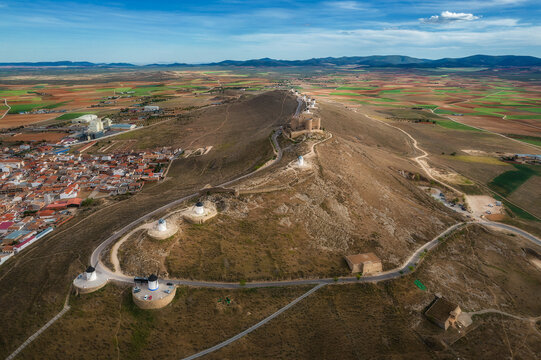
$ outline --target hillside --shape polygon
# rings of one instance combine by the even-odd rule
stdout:
[[[98,211],[90,209],[60,228],[49,238],[23,252],[0,268],[0,287],[5,290],[0,293],[0,307],[4,309],[2,330],[0,334],[0,356],[6,356],[35,331],[50,319],[62,306],[74,277],[86,267],[92,250],[113,232],[152,210],[199,189],[207,183],[216,184],[251,171],[259,162],[273,155],[268,139],[271,129],[284,122],[295,110],[297,102],[285,92],[276,91],[239,100],[228,105],[216,106],[200,111],[195,111],[189,121],[176,121],[163,128],[170,135],[165,137],[162,132],[157,132],[152,139],[154,145],[169,146],[178,138],[191,142],[194,138],[207,146],[213,145],[221,150],[209,152],[208,156],[195,157],[176,161],[169,172],[170,179],[153,186],[145,187],[143,191],[122,201],[107,201]],[[217,121],[224,122],[224,127],[218,128]],[[187,132],[192,136],[189,140],[184,137]]]

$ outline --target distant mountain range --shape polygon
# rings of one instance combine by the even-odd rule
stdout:
[[[541,58],[530,56],[516,56],[510,55],[500,56],[478,55],[460,58],[446,58],[434,60],[416,58],[397,55],[390,55],[386,56],[340,57],[315,58],[306,60],[279,60],[267,58],[239,61],[227,60],[219,62],[198,64],[173,63],[169,64],[152,64],[140,66],[128,63],[101,63],[64,61],[52,62],[24,62],[0,63],[1,67],[67,67],[90,68],[141,68],[158,67],[162,68],[215,66],[228,67],[275,67],[298,66],[330,67],[343,66],[374,67],[421,68],[458,67],[534,67],[541,66]]]

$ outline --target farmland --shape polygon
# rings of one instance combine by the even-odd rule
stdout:
[[[541,138],[541,85],[534,82],[502,79],[496,76],[480,73],[473,69],[467,72],[456,69],[444,76],[435,76],[431,73],[413,72],[381,71],[364,72],[344,71],[341,76],[321,75],[305,79],[297,84],[312,96],[323,96],[331,100],[343,103],[352,108],[370,108],[387,113],[391,110],[419,109],[440,115],[434,119],[438,126],[450,129],[477,131],[480,129],[508,135],[531,144],[538,145]],[[421,116],[416,118],[422,120],[425,116]]]
[[[115,81],[108,81],[106,75],[90,84],[86,83],[86,78],[82,77],[80,83],[76,80],[66,84],[59,84],[21,85],[19,81],[9,85],[0,83],[0,99],[6,99],[11,108],[6,117],[0,121],[0,128],[8,129],[13,127],[26,126],[47,120],[70,120],[84,114],[93,113],[105,114],[117,112],[122,108],[129,107],[150,99],[163,101],[173,99],[190,98],[197,94],[209,95],[230,89],[250,91],[260,91],[273,84],[273,80],[259,76],[244,76],[242,81],[238,81],[239,75],[228,71],[219,72],[189,71],[178,71],[170,74],[163,80],[143,81],[139,80]]]
[[[496,177],[489,183],[490,187],[499,193],[503,195],[508,195],[516,190],[524,183],[533,176],[541,176],[541,170],[539,167],[515,164],[516,170],[507,171],[501,174]]]
[[[280,126],[286,126],[298,103],[287,89],[296,88],[317,100],[323,128],[334,136],[314,148],[313,169],[302,172],[290,165],[298,155],[307,153],[313,139],[294,141],[279,139],[284,154],[280,162],[235,186],[252,191],[237,195],[207,194],[207,200],[215,202],[220,213],[206,224],[182,224],[179,233],[163,242],[131,237],[119,250],[119,260],[125,273],[136,276],[158,271],[160,277],[236,282],[343,276],[350,275],[343,254],[374,252],[386,270],[401,265],[411,252],[462,218],[430,197],[419,186],[452,186],[468,194],[491,195],[504,203],[507,216],[502,220],[539,235],[539,168],[507,161],[502,155],[539,152],[534,145],[540,142],[536,119],[513,119],[540,115],[539,87],[532,82],[455,71],[444,76],[415,72],[339,70],[315,72],[292,68],[261,72],[253,69],[177,70],[101,75],[91,80],[83,77],[64,80],[7,81],[1,93],[15,109],[45,109],[63,112],[36,114],[9,114],[4,121],[4,136],[16,142],[31,141],[57,142],[72,119],[90,112],[117,122],[138,122],[144,127],[112,138],[99,139],[85,151],[87,157],[168,147],[185,149],[212,148],[206,155],[175,158],[164,181],[146,185],[140,193],[105,202],[99,217],[77,220],[63,225],[58,234],[19,256],[9,271],[0,268],[0,282],[14,285],[1,296],[6,328],[0,339],[5,356],[60,309],[73,277],[84,269],[91,250],[112,233],[146,213],[205,186],[222,183],[253,170],[274,156],[268,135]],[[539,281],[527,273],[535,270],[520,254],[525,245],[514,237],[472,225],[455,236],[422,265],[416,274],[431,293],[415,288],[411,276],[378,284],[328,286],[257,331],[218,353],[216,358],[232,358],[241,353],[245,358],[314,357],[338,353],[344,358],[380,356],[433,358],[450,352],[432,348],[430,338],[440,333],[422,318],[422,309],[431,301],[433,292],[440,292],[471,311],[494,305],[494,296],[512,312],[530,317],[539,311],[539,300],[522,296],[538,289]],[[307,290],[303,287],[226,291],[180,287],[171,306],[151,313],[136,309],[126,288],[109,286],[93,294],[70,298],[71,310],[21,354],[21,358],[54,357],[60,347],[64,358],[93,357],[114,353],[120,358],[162,357],[189,355],[244,330]],[[476,341],[494,332],[500,340],[506,330],[520,325],[505,322],[503,331],[490,319],[478,319],[472,337]],[[527,327],[518,329],[527,339],[520,351],[526,357],[538,348]],[[143,104],[157,104],[170,116],[149,116],[141,121]],[[428,153],[423,161],[438,181],[429,179],[414,159],[422,154],[421,149]],[[455,346],[461,356],[473,354],[464,341]],[[32,124],[52,124],[48,131],[32,131]],[[227,295],[235,300],[230,308],[218,301]],[[506,349],[495,340],[487,348]],[[166,335],[183,328],[190,329],[177,336]],[[474,283],[468,284],[455,276],[467,276]],[[509,340],[515,344],[522,339],[517,335]],[[82,335],[70,341],[71,334]]]

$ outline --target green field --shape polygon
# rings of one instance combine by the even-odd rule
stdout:
[[[256,81],[238,81],[240,82],[235,82],[226,84],[226,86],[236,86],[250,84],[258,82]]]
[[[90,112],[82,112],[78,113],[70,113],[64,114],[56,118],[59,120],[71,120],[87,114],[93,114]]]
[[[364,96],[364,95],[356,93],[344,92],[332,92],[328,95],[343,96]]]
[[[402,91],[402,89],[392,89],[388,90],[383,90],[379,92],[379,94],[392,93],[401,93]]]
[[[433,110],[437,108],[438,107],[437,105],[423,104],[414,104],[413,106],[415,107],[427,109],[433,109]]]
[[[338,90],[372,90],[376,88],[374,87],[364,87],[346,86],[342,86],[335,89]]]
[[[507,119],[516,120],[537,120],[537,119],[541,120],[541,114],[539,115],[513,115],[507,116]]]
[[[510,166],[509,164],[502,161],[496,158],[487,156],[478,156],[462,155],[458,155],[454,156],[446,155],[445,157],[452,160],[457,160],[465,162],[478,163],[488,164],[491,165]]]
[[[528,143],[541,147],[541,137],[528,136],[516,135],[512,134],[510,135],[506,135],[509,137]]]
[[[541,108],[537,107],[538,108],[532,107],[534,108],[521,108],[521,110],[528,111],[528,112],[541,113]]]
[[[19,96],[28,94],[28,91],[26,90],[0,90],[0,97],[7,96]]]
[[[436,109],[435,108],[434,113],[439,114],[446,114],[450,115],[458,112],[454,111],[453,111],[441,109]]]
[[[19,112],[30,111],[37,108],[41,108],[50,104],[40,103],[20,104],[14,104],[10,103],[11,111],[10,109],[9,114],[18,114]]]
[[[47,109],[52,109],[63,106],[64,105],[72,101],[63,101],[65,102],[54,103],[43,106],[42,108]]]
[[[436,123],[440,126],[446,128],[457,130],[476,131],[480,132],[481,130],[450,120],[436,120]]]
[[[531,177],[541,175],[541,171],[538,167],[526,165],[517,164],[513,164],[516,170],[507,171],[499,175],[489,182],[489,187],[493,190],[505,196],[509,195],[517,189]]]
[[[434,92],[439,93],[444,93],[442,94],[449,93],[459,93],[468,92],[468,90],[464,89],[435,89]]]

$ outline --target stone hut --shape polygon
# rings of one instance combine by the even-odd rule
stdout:
[[[371,253],[367,253],[352,255],[345,256],[345,260],[350,268],[352,273],[360,273],[363,275],[373,274],[378,273],[382,271],[382,265],[381,261],[374,253],[370,252]]]

